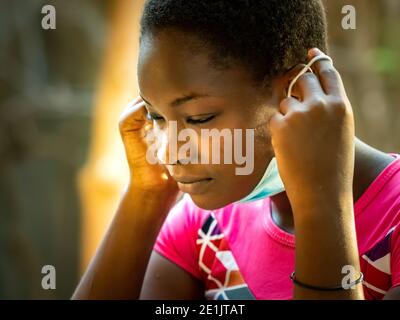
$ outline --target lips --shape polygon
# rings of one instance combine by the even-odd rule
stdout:
[[[193,183],[209,179],[212,179],[210,178],[192,177],[187,176],[183,177],[173,176],[174,180],[180,183],[186,184]]]
[[[206,192],[213,180],[212,178],[208,178],[188,177],[173,177],[175,181],[176,180],[181,191],[186,193],[193,194],[200,194]]]

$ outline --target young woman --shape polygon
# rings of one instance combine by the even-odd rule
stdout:
[[[291,96],[287,97],[289,85],[309,61],[326,53],[326,23],[322,4],[317,0],[240,0],[218,1],[148,0],[142,16],[138,77],[141,97],[126,109],[121,117],[120,128],[132,177],[112,223],[99,249],[74,294],[79,299],[137,298],[150,299],[365,299],[400,299],[400,193],[400,160],[398,155],[384,153],[369,146],[355,137],[352,109],[339,74],[329,59],[321,59],[312,64],[312,71],[296,79]],[[237,164],[192,164],[167,154],[167,164],[150,164],[146,156],[149,146],[145,136],[151,131],[165,132],[173,120],[179,130],[190,128],[200,135],[201,129],[254,129],[254,171],[249,175],[236,175]],[[251,202],[240,201],[254,190],[262,178],[274,157],[285,190]],[[176,203],[180,188],[186,194]]]

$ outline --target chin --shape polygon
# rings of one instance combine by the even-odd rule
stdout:
[[[231,201],[224,201],[224,199],[220,197],[216,197],[215,195],[211,197],[206,195],[191,195],[189,194],[194,204],[198,207],[205,210],[214,210],[222,208],[236,201],[241,200],[239,199],[234,199]]]

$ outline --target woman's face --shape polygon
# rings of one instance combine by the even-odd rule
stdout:
[[[224,143],[222,139],[217,151],[210,148],[208,152],[219,152],[221,161],[217,164],[208,163],[170,164],[166,166],[172,177],[178,181],[178,185],[183,192],[188,192],[197,206],[209,210],[219,208],[239,200],[249,194],[258,183],[273,156],[270,137],[267,126],[268,120],[276,111],[277,100],[252,86],[249,74],[241,67],[233,65],[223,71],[209,65],[209,58],[205,50],[195,51],[187,45],[191,39],[175,31],[161,32],[155,37],[143,37],[141,45],[138,64],[138,77],[140,93],[146,104],[146,108],[153,118],[155,129],[160,132],[166,131],[171,120],[176,122],[178,134],[182,129],[192,129],[198,136],[198,160],[202,152],[201,144],[205,142],[200,137],[200,129],[229,129],[233,136],[233,129],[241,129],[243,150],[239,151],[241,155],[246,156],[246,129],[254,129],[254,153],[250,152],[246,161],[255,163],[249,175],[238,175],[236,168],[245,166],[236,164],[233,156],[233,162],[224,164]],[[233,139],[232,151],[239,142]],[[178,142],[177,150],[186,142]],[[172,105],[173,100],[181,102]]]

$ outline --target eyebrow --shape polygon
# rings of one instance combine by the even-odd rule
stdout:
[[[190,101],[197,100],[202,98],[211,97],[208,95],[202,94],[190,93],[177,98],[168,104],[172,107],[178,107]],[[143,100],[145,102],[149,105],[152,106],[145,98],[143,98],[142,94],[139,94],[140,96]]]

